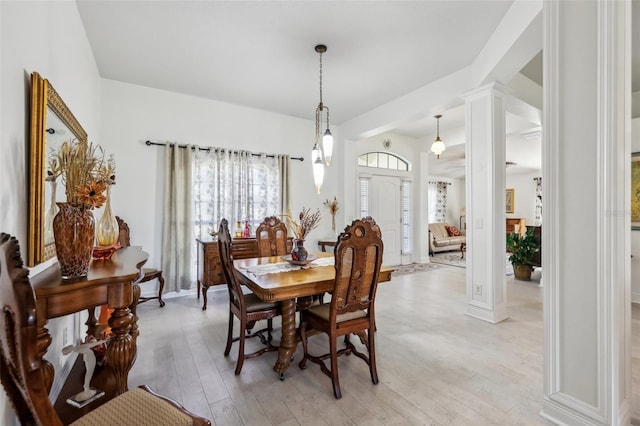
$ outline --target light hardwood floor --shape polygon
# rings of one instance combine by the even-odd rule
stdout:
[[[366,364],[354,356],[340,358],[339,368],[343,399],[334,400],[330,380],[312,363],[303,371],[296,366],[301,357],[300,347],[283,383],[272,370],[276,357],[274,352],[246,361],[240,376],[234,376],[237,348],[235,343],[229,357],[223,356],[228,320],[228,301],[226,288],[210,289],[208,310],[203,312],[195,296],[168,299],[164,309],[151,302],[139,306],[138,357],[129,377],[130,387],[146,384],[180,402],[195,413],[211,419],[215,425],[309,425],[342,424],[385,425],[389,424],[460,425],[550,425],[538,415],[542,407],[543,322],[542,291],[537,282],[508,281],[509,320],[494,325],[465,316],[465,269],[443,266],[436,270],[395,277],[389,282],[380,284],[376,301],[377,331],[376,335],[377,361],[380,383],[372,386]],[[640,306],[633,309],[633,357],[634,399],[640,402]],[[309,340],[314,352],[326,351],[328,345],[325,336],[315,336]],[[640,408],[638,402],[634,408],[636,417]],[[539,270],[533,277],[539,281]]]

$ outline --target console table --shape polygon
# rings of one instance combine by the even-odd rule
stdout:
[[[226,283],[219,256],[217,240],[210,237],[196,238],[198,245],[197,255],[198,257],[197,288],[198,300],[202,290],[203,302],[202,310],[206,310],[207,306],[207,291],[210,286],[225,284]],[[234,238],[232,241],[232,254],[234,259],[242,259],[258,257],[258,250],[256,238]],[[287,252],[291,252],[292,248],[292,238],[289,237],[286,244]]]
[[[320,240],[319,239],[318,244],[320,247],[322,252],[326,252],[326,246],[333,247],[335,247],[336,243],[336,240]]]
[[[81,409],[69,408],[69,419],[62,413],[58,413],[67,420],[77,417],[127,390],[128,386],[128,375],[136,357],[136,340],[139,335],[135,307],[141,291],[135,282],[141,277],[142,267],[149,257],[140,247],[126,247],[115,252],[110,260],[92,261],[87,277],[63,280],[57,263],[31,279],[36,299],[38,338],[38,359],[42,359],[46,389],[50,391],[54,377],[54,367],[43,358],[52,341],[51,337],[46,326],[49,319],[63,316],[89,309],[105,304],[114,309],[108,323],[112,331],[106,353],[107,362],[104,368],[96,370],[91,385],[105,391],[105,396]],[[94,315],[89,315],[87,334],[93,335],[97,330],[97,322]],[[67,399],[63,392],[58,399]]]

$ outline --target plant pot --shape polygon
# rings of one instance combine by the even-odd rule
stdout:
[[[514,276],[516,279],[530,281],[531,279],[532,268],[528,265],[513,265],[514,271]]]

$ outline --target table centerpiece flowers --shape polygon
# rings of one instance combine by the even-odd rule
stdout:
[[[312,230],[318,227],[321,218],[320,211],[318,210],[312,214],[311,209],[303,207],[301,212],[299,214],[297,220],[289,214],[285,215],[287,225],[294,239],[294,246],[291,255],[292,259],[298,261],[303,261],[307,259],[308,253],[304,246],[304,241]]]

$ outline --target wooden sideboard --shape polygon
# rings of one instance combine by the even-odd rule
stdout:
[[[506,218],[506,235],[508,235],[514,232],[516,232],[516,226],[518,226],[518,229],[520,233],[522,233],[526,232],[526,219],[522,218]]]
[[[197,254],[198,258],[197,285],[198,299],[200,296],[202,290],[203,302],[203,310],[207,309],[207,291],[210,286],[226,284],[219,256],[217,240],[210,237],[196,239],[198,246]],[[257,239],[253,238],[234,238],[232,241],[232,254],[234,259],[242,259],[258,257]],[[287,252],[292,251],[292,238],[287,238]]]

